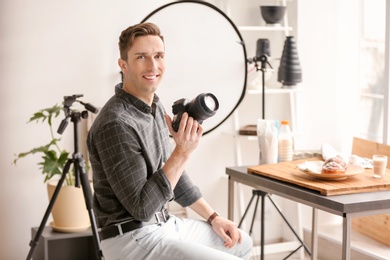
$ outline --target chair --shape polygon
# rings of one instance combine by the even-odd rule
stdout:
[[[354,137],[353,141],[352,150],[352,154],[358,155],[358,156],[366,158],[371,158],[375,154],[380,154],[387,155],[388,159],[387,168],[390,168],[390,146],[383,144],[378,143],[371,141],[365,140],[360,138]]]
[[[384,244],[390,246],[390,214],[382,214],[378,215],[369,216],[361,217],[356,217],[352,219],[352,228],[359,232]],[[355,137],[353,140],[352,153],[361,157],[367,158],[371,158],[375,154],[380,154],[387,155],[388,159],[387,168],[390,168],[390,146],[366,140]]]

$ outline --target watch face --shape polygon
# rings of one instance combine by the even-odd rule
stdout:
[[[172,104],[177,100],[183,98],[192,99],[202,93],[212,93],[219,100],[219,107],[217,113],[203,122],[205,134],[215,129],[221,124],[232,114],[243,98],[245,93],[247,71],[246,52],[242,37],[233,22],[218,8],[206,2],[178,1],[160,7],[147,16],[142,22],[152,22],[158,25],[164,38],[166,69],[164,77],[156,93],[160,98],[167,112],[171,111]]]

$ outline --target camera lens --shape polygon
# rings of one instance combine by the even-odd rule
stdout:
[[[187,112],[189,116],[194,118],[196,120],[201,124],[202,124],[204,120],[214,115],[219,108],[219,104],[217,98],[213,94],[209,93],[202,93],[192,100],[190,101],[187,99],[182,99],[178,100],[173,104],[172,109],[173,114],[175,115],[172,124],[173,128],[177,133],[183,112]]]
[[[205,95],[204,101],[207,108],[213,111],[215,110],[217,105],[215,101],[211,96],[207,95],[206,97]]]
[[[199,121],[202,121],[214,115],[218,109],[219,108],[219,104],[217,99],[213,94],[209,93],[203,93],[199,95],[196,98],[190,102],[188,111],[190,116]]]

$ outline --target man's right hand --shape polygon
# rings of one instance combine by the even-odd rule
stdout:
[[[172,120],[169,115],[165,115],[166,122],[169,128],[169,131],[174,140],[176,145],[171,155],[163,166],[163,170],[170,182],[173,190],[174,189],[184,170],[187,162],[191,153],[195,150],[198,145],[200,140],[203,133],[203,129],[202,125],[192,118],[188,116],[188,113],[183,113],[178,131],[176,133],[172,126]]]
[[[169,115],[165,115],[166,121],[169,127],[169,131],[175,142],[178,149],[180,149],[180,152],[187,153],[191,153],[197,146],[203,133],[203,129],[202,125],[192,118],[187,115],[189,114],[185,112],[182,116],[179,128],[177,132],[174,131],[172,125],[172,120]]]

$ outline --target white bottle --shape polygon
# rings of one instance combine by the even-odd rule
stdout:
[[[278,135],[278,162],[292,161],[293,157],[293,141],[289,123],[288,121],[281,121],[281,122]]]

